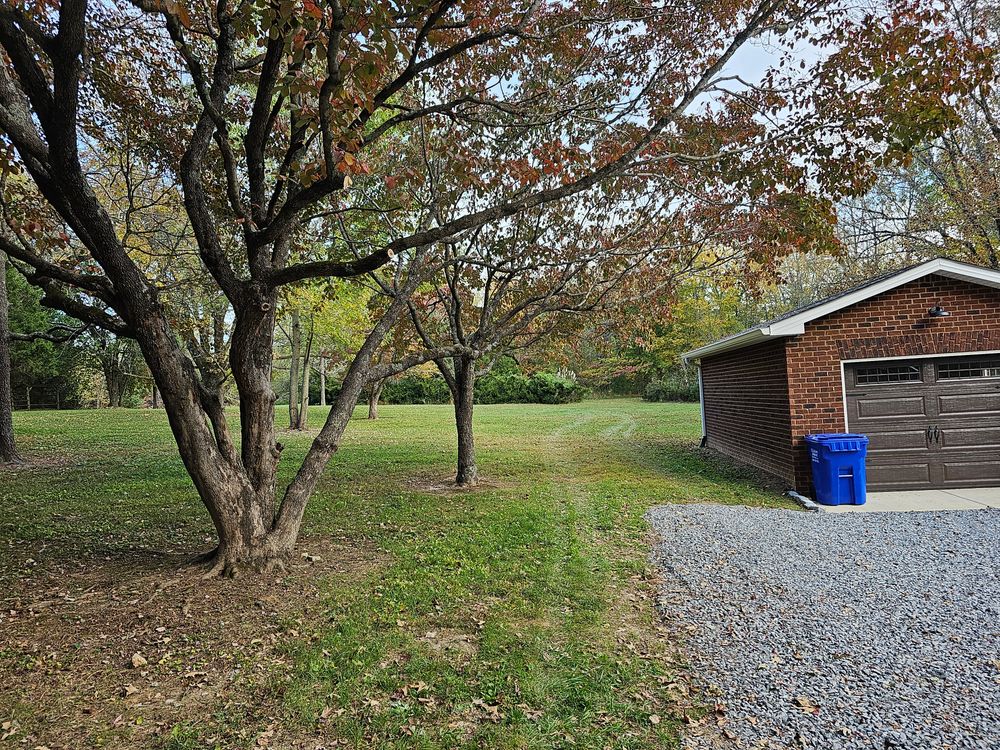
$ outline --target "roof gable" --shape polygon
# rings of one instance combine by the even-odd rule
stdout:
[[[864,284],[847,291],[799,308],[773,320],[691,351],[681,356],[685,363],[710,355],[741,348],[773,338],[795,336],[804,333],[806,324],[929,275],[938,275],[984,286],[1000,289],[1000,271],[944,258],[936,258],[926,262],[870,280]]]

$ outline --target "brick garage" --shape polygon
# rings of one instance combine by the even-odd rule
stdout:
[[[688,353],[684,360],[699,365],[705,445],[784,479],[789,486],[807,494],[811,492],[810,466],[803,436],[823,432],[861,432],[870,436],[869,487],[875,489],[919,489],[1000,485],[1000,272],[937,258],[795,311],[778,319]]]

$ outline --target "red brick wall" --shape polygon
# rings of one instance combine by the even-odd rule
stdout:
[[[706,358],[701,362],[702,382],[704,392],[705,424],[709,447],[793,482],[794,472],[785,359],[785,340],[777,340]]]
[[[788,340],[786,346],[791,433],[795,450],[795,483],[800,492],[811,492],[809,457],[802,437],[810,433],[842,431],[846,429],[841,378],[841,360],[1000,350],[1000,290],[933,275],[910,283],[808,324],[803,335]],[[929,318],[928,309],[939,304],[952,314],[946,318]]]

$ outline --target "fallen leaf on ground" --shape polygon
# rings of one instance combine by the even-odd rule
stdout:
[[[820,706],[807,697],[799,696],[794,699],[794,704],[804,712],[812,714],[818,714],[820,710]]]

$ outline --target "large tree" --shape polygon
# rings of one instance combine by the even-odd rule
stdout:
[[[724,199],[738,213],[741,194],[814,205],[866,186],[872,166],[887,162],[950,118],[950,98],[980,75],[966,63],[974,57],[936,17],[932,0],[892,1],[884,13],[866,17],[841,0],[742,0],[684,5],[595,0],[551,4],[488,0],[346,3],[341,0],[108,0],[11,0],[0,6],[0,131],[7,144],[4,169],[23,171],[37,190],[38,199],[18,205],[0,245],[45,293],[44,301],[87,323],[136,341],[159,388],[183,461],[219,532],[211,570],[226,573],[280,563],[293,548],[307,503],[368,379],[386,374],[370,364],[380,342],[401,315],[440,243],[507,217],[582,195],[624,171],[640,167],[681,182],[698,173],[696,201],[709,208]],[[400,276],[397,291],[350,364],[329,417],[279,501],[271,367],[276,305],[280,287],[313,278],[358,276],[383,270]],[[219,400],[204,386],[162,300],[163,287],[132,256],[88,165],[105,163],[126,137],[164,188],[178,184],[201,262],[233,312],[228,361],[239,397],[241,440],[236,444]],[[449,173],[482,188],[477,202],[440,223],[428,201],[433,194],[419,170],[399,171],[399,157],[418,133],[438,131],[449,126]],[[398,231],[351,239],[333,232],[320,247],[299,240],[318,216],[378,215]],[[743,80],[730,69],[735,57],[758,39],[778,52],[760,80]],[[823,55],[802,69],[794,49],[807,37]],[[457,348],[414,353],[400,367],[457,352]],[[772,240],[785,244],[799,229],[791,225]]]

